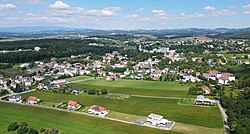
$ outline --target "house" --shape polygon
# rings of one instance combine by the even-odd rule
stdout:
[[[70,93],[77,95],[83,92],[80,88],[74,90]]]
[[[13,102],[22,103],[23,99],[21,96],[17,95],[11,95],[10,97],[9,95],[8,101]]]
[[[211,74],[215,76],[217,78],[221,77],[221,72],[220,72],[216,70],[211,70],[210,73]]]
[[[32,81],[28,80],[26,81],[24,81],[25,86],[31,86],[32,85]]]
[[[203,95],[198,95],[196,99],[195,100],[194,104],[197,105],[212,105],[216,103],[215,101],[204,97]]]
[[[44,88],[44,84],[43,83],[39,83],[37,88],[41,90],[42,89]]]
[[[4,85],[5,83],[6,85],[9,80],[9,78],[2,78],[4,79],[0,80],[0,84]]]
[[[149,115],[148,116],[146,123],[147,123],[154,126],[160,127],[161,126],[165,126],[169,123],[171,122],[169,121],[168,120],[163,118],[163,116],[156,114],[152,113]]]
[[[234,74],[228,73],[222,73],[222,75],[220,76],[228,78],[229,81],[235,81],[235,77]]]
[[[207,87],[203,87],[205,88],[201,88],[204,94],[211,94],[211,90]]]
[[[189,74],[194,72],[193,69],[187,68],[186,69],[185,68],[183,72],[186,74]]]
[[[106,110],[106,108],[96,105],[92,105],[88,110],[88,113],[96,115],[103,117],[105,117],[109,112],[110,111]]]
[[[226,77],[221,77],[219,78],[218,79],[218,83],[222,85],[228,85],[229,79]]]
[[[216,79],[215,75],[214,75],[210,73],[203,73],[203,77],[209,79],[216,80]]]
[[[15,82],[11,82],[10,86],[15,89],[17,87],[17,83]]]
[[[70,109],[74,109],[75,110],[81,108],[81,106],[78,102],[70,100],[69,102],[68,100],[67,106],[68,104],[67,108]]]
[[[28,103],[31,104],[35,104],[41,101],[40,100],[40,99],[35,96],[30,96],[28,99]]]
[[[6,91],[6,88],[2,86],[0,86],[0,92],[4,91],[5,89]]]
[[[0,79],[1,79],[5,76],[3,74],[0,74]]]

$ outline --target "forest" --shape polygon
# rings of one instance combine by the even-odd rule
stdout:
[[[42,40],[31,40],[21,41],[5,42],[1,42],[0,45],[1,50],[9,50],[28,49],[32,49],[38,45],[41,49],[39,52],[35,51],[22,52],[10,53],[1,54],[0,57],[0,63],[20,63],[36,61],[41,60],[48,60],[53,57],[61,58],[64,57],[69,57],[72,55],[90,54],[93,53],[96,55],[103,55],[106,53],[118,50],[118,48],[112,47],[104,47],[90,46],[87,44],[93,42],[93,40],[74,40],[52,39],[44,39]]]

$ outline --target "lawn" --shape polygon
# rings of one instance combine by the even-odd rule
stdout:
[[[77,77],[72,77],[67,79],[68,82],[76,81],[89,79],[94,77],[86,76],[79,76]]]
[[[60,130],[66,134],[81,134],[85,133],[92,134],[96,134],[100,133],[105,134],[117,134],[138,133],[138,134],[142,133],[159,134],[164,133],[169,134],[176,133],[171,131],[164,131],[151,128],[143,127],[122,123],[97,118],[89,117],[88,116],[65,112],[40,108],[35,107],[4,103],[0,102],[0,116],[1,120],[0,125],[0,133],[5,134],[13,134],[17,132],[7,132],[6,129],[8,125],[12,122],[17,121],[17,122],[26,121],[30,127],[36,128],[38,131],[41,127],[46,128],[56,128]]]
[[[245,54],[241,53],[243,54],[223,54],[227,60],[235,60],[230,57],[236,57],[241,60],[244,61],[250,61],[249,57],[248,59],[243,59],[245,58],[241,57],[249,54]]]
[[[119,80],[111,82],[104,80],[99,79],[95,79],[95,80],[76,82],[78,83],[73,83],[70,85],[74,88],[99,89],[106,89],[109,91],[107,92],[116,93],[130,94],[143,95],[158,96],[177,97],[185,97],[189,88],[192,85],[188,84],[183,84],[183,85],[178,82],[166,82],[152,81],[132,80],[119,79]]]
[[[110,110],[132,115],[145,116],[149,115],[151,113],[161,114],[166,118],[177,122],[189,124],[202,126],[212,128],[221,128],[223,127],[221,115],[219,109],[216,107],[202,107],[192,106],[178,105],[179,99],[155,99],[151,98],[131,97],[126,100],[120,100],[106,99],[102,96],[94,95],[95,96],[87,95],[76,95],[78,96],[70,95],[58,94],[50,92],[35,91],[37,92],[31,92],[21,96],[25,97],[23,98],[27,98],[31,95],[38,96],[42,101],[57,102],[66,102],[69,100],[73,100],[77,101],[81,104],[88,106],[95,105],[95,104],[103,106]]]

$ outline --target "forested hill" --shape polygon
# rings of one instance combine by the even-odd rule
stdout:
[[[40,60],[44,60],[49,59],[53,57],[59,57],[57,58],[65,57],[69,57],[72,55],[76,55],[94,53],[95,53],[97,57],[99,55],[103,55],[106,53],[111,52],[118,49],[119,48],[111,47],[107,47],[89,46],[88,44],[94,41],[90,40],[74,40],[52,39],[44,39],[42,40],[28,40],[22,41],[4,42],[0,42],[0,51],[3,50],[9,50],[30,49],[34,50],[34,47],[38,46],[42,49],[38,52],[34,51],[20,52],[0,54],[0,63],[19,63],[30,62]]]

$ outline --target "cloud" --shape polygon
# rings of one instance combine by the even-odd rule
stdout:
[[[36,4],[41,2],[43,0],[20,0],[21,3],[30,4]]]
[[[152,10],[153,18],[154,19],[159,20],[168,18],[167,17],[167,15],[165,11],[163,10]]]
[[[250,14],[250,4],[243,6],[243,10],[242,13],[245,14]]]
[[[70,6],[68,4],[64,3],[61,1],[56,1],[54,4],[50,4],[49,6],[50,8],[62,10],[69,9]]]
[[[216,8],[211,6],[208,6],[204,7],[204,10],[209,11],[214,11],[215,9]]]
[[[176,18],[183,19],[187,19],[200,18],[205,17],[205,15],[200,13],[189,14],[181,13],[179,17]]]
[[[49,6],[52,10],[49,11],[49,13],[53,16],[75,16],[73,15],[78,16],[76,15],[80,16],[84,15],[87,16],[91,16],[106,17],[115,16],[117,11],[118,12],[122,10],[122,8],[120,7],[108,7],[101,9],[87,9],[80,7],[74,7],[62,2],[63,1],[57,1],[53,4],[50,4]]]
[[[0,7],[0,9],[15,9],[16,7],[16,5],[12,4],[1,4]]]
[[[237,14],[237,12],[231,10],[223,9],[224,10],[219,10],[212,12],[211,11],[211,16],[217,17],[222,16],[228,16]]]
[[[144,8],[139,8],[134,11],[136,12],[142,12],[146,9]]]

